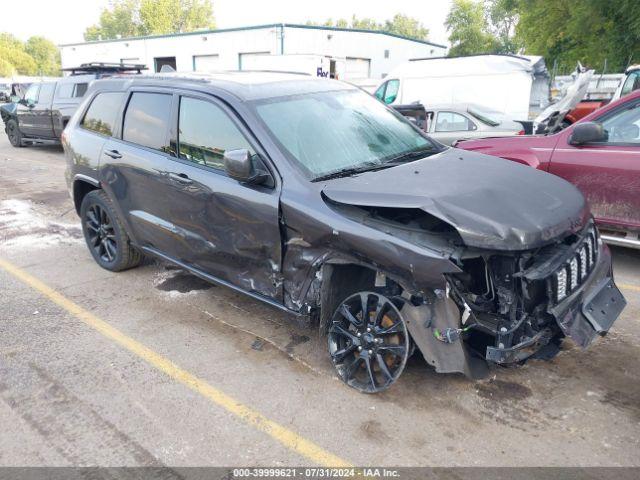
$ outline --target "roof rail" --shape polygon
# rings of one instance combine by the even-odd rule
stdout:
[[[94,73],[120,73],[133,72],[142,73],[143,70],[148,70],[145,64],[108,63],[102,62],[91,62],[89,63],[84,63],[77,67],[70,67],[61,69],[64,71],[71,72],[71,75],[78,75]]]

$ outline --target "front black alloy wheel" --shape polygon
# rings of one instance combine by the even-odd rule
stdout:
[[[391,299],[374,292],[360,292],[350,296],[340,304],[333,315],[329,329],[328,342],[330,355],[340,377],[348,385],[364,393],[375,393],[386,389],[396,381],[404,369],[410,350],[410,340],[406,325],[397,305]]]
[[[15,120],[12,119],[7,122],[6,129],[7,135],[10,142],[12,146],[17,147],[22,147],[22,136],[17,123]]]

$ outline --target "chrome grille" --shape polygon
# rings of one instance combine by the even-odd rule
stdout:
[[[555,301],[560,302],[578,288],[586,279],[596,263],[597,251],[597,240],[595,227],[592,225],[583,239],[574,249],[572,255],[568,256],[565,262],[553,275],[553,289],[555,292]]]

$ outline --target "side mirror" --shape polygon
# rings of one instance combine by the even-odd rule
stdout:
[[[250,153],[247,149],[238,149],[225,151],[223,158],[225,169],[228,175],[239,182],[244,183],[257,185],[269,183],[271,176],[260,164],[257,169],[255,163]]]
[[[569,144],[574,145],[581,145],[591,143],[600,143],[608,141],[608,134],[601,123],[593,122],[585,122],[583,123],[579,123],[575,125],[569,139]]]

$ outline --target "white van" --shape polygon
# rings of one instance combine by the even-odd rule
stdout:
[[[529,57],[510,55],[476,55],[464,57],[414,59],[399,65],[389,73],[375,91],[376,97],[387,104],[394,105],[418,102],[424,105],[473,103],[501,113],[507,118],[513,120],[530,120],[549,104],[549,76],[543,57]]]

